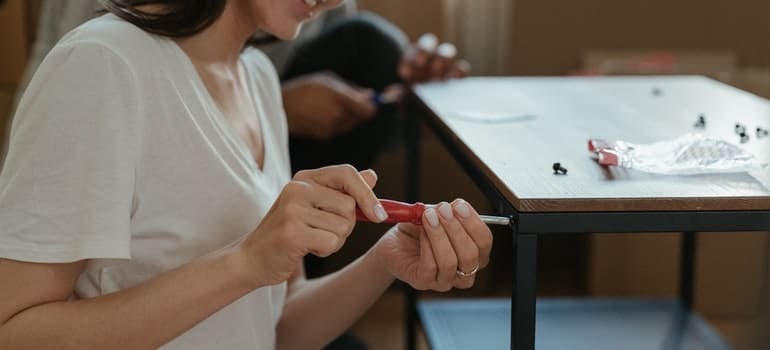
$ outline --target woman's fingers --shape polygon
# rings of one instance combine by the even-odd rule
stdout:
[[[479,263],[479,267],[483,268],[487,266],[493,243],[493,237],[489,228],[479,217],[475,210],[463,199],[457,199],[451,203],[457,218],[462,224],[469,236],[473,241],[478,250]]]
[[[402,223],[398,224],[398,230],[404,233],[413,238],[418,239],[422,236],[424,235],[423,229],[419,226],[414,224],[408,223]]]
[[[339,216],[347,220],[352,224],[355,222],[355,211],[357,204],[354,198],[336,190],[324,186],[314,185],[313,191],[309,196],[310,205],[314,208],[322,210]]]
[[[429,271],[435,265],[435,286],[431,288],[440,291],[445,291],[453,287],[463,289],[473,287],[475,280],[475,273],[488,264],[492,243],[492,235],[487,225],[481,221],[474,209],[464,200],[459,199],[449,204],[443,202],[434,207],[427,209],[423,216],[423,231],[421,241],[421,263],[426,266],[425,270]],[[426,257],[432,257],[434,265],[425,260]],[[430,245],[429,249],[423,245]]]
[[[345,241],[352,231],[355,223],[347,218],[331,212],[314,208],[312,208],[303,213],[302,218],[307,226],[311,228],[323,230],[336,235],[341,239],[340,245]]]
[[[387,214],[375,195],[364,176],[370,177],[371,175],[363,175],[350,165],[337,165],[314,170],[309,170],[301,171],[294,177],[297,179],[311,181],[316,183],[347,194],[355,199],[357,205],[370,221],[374,222],[382,222],[387,218]]]
[[[450,289],[453,284],[456,275],[458,260],[448,236],[441,223],[438,212],[435,208],[428,208],[424,213],[422,220],[425,233],[430,243],[437,267],[436,282],[439,291],[446,291]]]
[[[441,218],[441,223],[444,228],[451,243],[458,261],[458,266],[457,270],[467,274],[479,268],[479,249],[466,231],[460,221],[455,217],[453,209],[449,204],[442,202],[437,206],[437,210]],[[454,286],[460,288],[470,288],[473,284],[474,280],[473,276],[455,276]]]
[[[420,230],[419,235],[420,252],[419,263],[422,268],[418,270],[418,280],[423,282],[414,287],[420,290],[424,290],[433,289],[437,286],[436,277],[438,273],[438,265],[435,257],[433,253],[433,249],[426,233]]]
[[[377,183],[378,180],[378,176],[375,171],[371,169],[367,169],[367,170],[360,171],[359,173],[364,181],[366,182],[369,187],[370,188],[374,188]]]
[[[327,257],[338,251],[342,244],[342,239],[337,235],[331,232],[322,229],[307,227],[303,236],[307,248],[307,253],[310,253],[319,257]]]

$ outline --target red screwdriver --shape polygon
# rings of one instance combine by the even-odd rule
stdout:
[[[412,204],[386,199],[379,199],[380,202],[388,214],[388,218],[383,223],[410,223],[420,225],[422,224],[422,217],[424,212],[427,208],[434,207],[434,205],[428,205],[419,202]],[[492,225],[511,225],[511,219],[507,217],[480,215],[481,220],[487,224]],[[357,221],[370,222],[360,209],[356,208]]]

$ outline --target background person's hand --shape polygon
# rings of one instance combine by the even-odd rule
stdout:
[[[348,164],[298,172],[290,183],[286,185],[273,205],[257,228],[239,247],[240,262],[246,278],[257,286],[274,285],[288,280],[297,270],[306,254],[312,254],[322,257],[326,257],[338,251],[343,245],[355,226],[356,220],[355,208],[358,206],[372,222],[381,222],[388,216],[371,189],[376,185],[377,177],[373,170],[358,171]]]
[[[492,235],[487,225],[481,221],[475,210],[464,200],[458,199],[451,203],[441,203],[434,209],[426,209],[421,226],[410,224],[400,224],[392,228],[374,247],[374,252],[392,275],[419,290],[447,291],[453,288],[470,288],[475,282],[475,271],[483,268],[488,264],[492,243]],[[457,270],[471,275],[466,277],[458,275]]]
[[[376,107],[373,101],[374,92],[370,89],[354,86],[329,73],[316,73],[291,80],[283,84],[282,91],[284,107],[286,111],[289,130],[292,135],[319,140],[327,140],[349,131],[361,123],[375,117]]]
[[[457,49],[452,43],[445,43],[439,44],[438,39],[435,35],[429,33],[422,36],[417,42],[407,49],[398,68],[399,77],[407,83],[418,83],[433,80],[441,80],[453,78],[461,78],[467,76],[470,71],[470,65],[467,61],[457,59]]]

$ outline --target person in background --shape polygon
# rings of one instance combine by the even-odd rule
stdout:
[[[350,326],[397,278],[417,288],[442,291],[473,286],[475,272],[487,265],[493,236],[472,207],[460,199],[425,210],[421,225],[401,224],[392,228],[363,256],[334,274],[318,279],[306,279],[301,259],[307,255],[328,256],[341,248],[356,224],[356,207],[371,221],[381,222],[388,217],[372,191],[377,179],[375,172],[342,165],[299,171],[292,177],[289,164],[288,129],[278,76],[266,55],[244,46],[258,30],[292,40],[305,20],[341,3],[337,0],[110,0],[104,2],[109,12],[80,26],[60,40],[41,63],[20,100],[13,123],[6,161],[0,176],[0,348],[135,348],[304,349],[321,347]]]

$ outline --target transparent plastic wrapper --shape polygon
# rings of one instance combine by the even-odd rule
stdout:
[[[589,151],[594,153],[600,164],[612,166],[618,166],[650,173],[669,175],[689,175],[719,173],[751,172],[766,169],[768,165],[762,163],[753,155],[741,147],[720,139],[712,138],[697,134],[689,133],[674,139],[650,144],[634,144],[623,141],[618,141],[611,143],[598,139],[589,140],[588,145]]]

